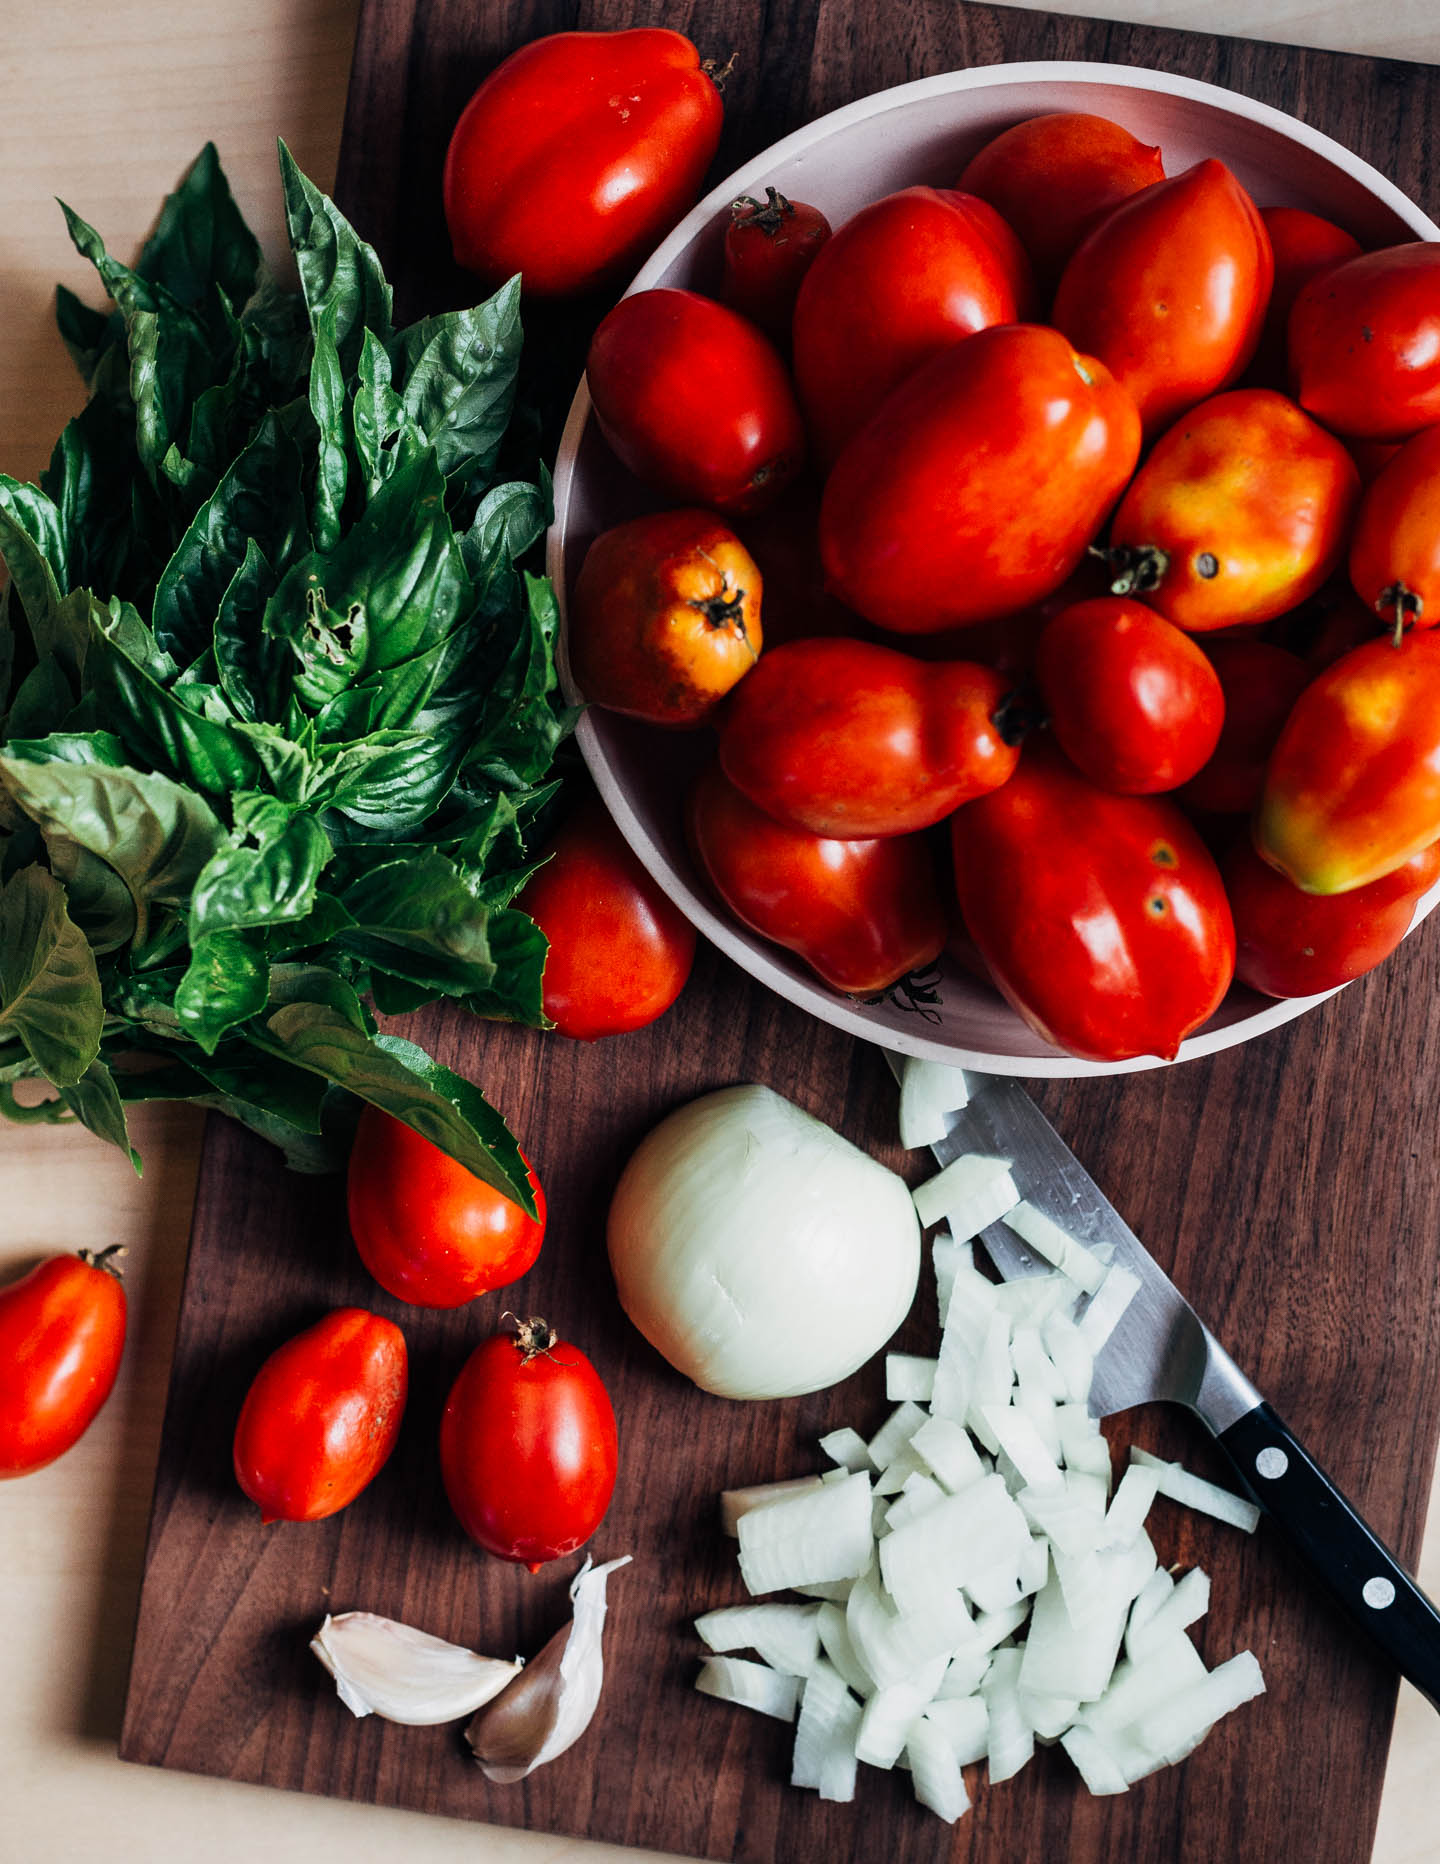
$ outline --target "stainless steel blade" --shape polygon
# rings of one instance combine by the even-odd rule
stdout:
[[[949,1134],[931,1149],[941,1166],[968,1152],[1009,1158],[1019,1193],[1087,1247],[1110,1246],[1113,1261],[1131,1270],[1141,1285],[1096,1361],[1090,1406],[1101,1417],[1153,1399],[1180,1402],[1198,1413],[1212,1431],[1218,1433],[1261,1403],[1261,1398],[1035,1105],[1018,1080],[965,1071],[971,1097],[967,1107],[950,1116]],[[1004,1279],[1051,1271],[1051,1266],[1001,1221],[981,1232],[984,1245]],[[891,1056],[891,1065],[899,1072],[900,1057]]]

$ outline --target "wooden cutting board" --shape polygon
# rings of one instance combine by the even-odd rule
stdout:
[[[1247,1645],[1262,1659],[1270,1694],[1222,1725],[1194,1759],[1116,1799],[1089,1799],[1057,1753],[991,1792],[952,1833],[911,1804],[904,1775],[862,1770],[858,1805],[833,1807],[787,1787],[789,1730],[694,1694],[693,1614],[741,1594],[714,1520],[717,1489],[812,1468],[814,1437],[843,1420],[872,1428],[886,1411],[878,1368],[818,1397],[746,1408],[691,1391],[626,1325],[614,1299],[602,1250],[605,1203],[625,1156],[658,1116],[699,1091],[748,1078],[770,1083],[894,1164],[894,1093],[880,1055],[787,1007],[707,951],[680,1006],[650,1031],[590,1048],[437,1010],[413,1020],[416,1037],[485,1086],[539,1164],[550,1196],[551,1230],[539,1265],[517,1290],[449,1316],[400,1307],[374,1288],[348,1244],[339,1182],[288,1177],[267,1146],[215,1120],[206,1141],[120,1753],[148,1764],[720,1859],[999,1860],[1360,1864],[1371,1852],[1395,1683],[1330,1613],[1265,1528],[1251,1540],[1160,1505],[1151,1527],[1163,1560],[1203,1563],[1215,1588],[1200,1647],[1211,1664]],[[1440,1413],[1440,1179],[1430,1095],[1440,1082],[1440,933],[1432,921],[1371,980],[1253,1045],[1172,1070],[1039,1088],[1037,1099],[1196,1305],[1386,1536],[1415,1557]],[[956,66],[1040,57],[1107,60],[1184,71],[1287,108],[1356,149],[1432,210],[1440,208],[1440,73],[1426,68],[939,0],[900,9],[844,0],[692,7],[628,0],[585,6],[518,0],[368,0],[356,55],[339,188],[345,208],[382,253],[407,316],[462,301],[468,291],[447,260],[437,184],[448,127],[497,56],[538,32],[667,23],[736,58],[717,173],[806,120],[866,92]],[[479,1556],[455,1528],[439,1486],[435,1434],[442,1398],[469,1349],[515,1304],[546,1314],[602,1366],[620,1417],[623,1471],[595,1553],[636,1557],[612,1582],[604,1709],[579,1746],[520,1786],[492,1787],[467,1760],[458,1729],[407,1730],[349,1717],[305,1645],[326,1610],[371,1609],[496,1654],[533,1653],[563,1617],[572,1561],[536,1577]],[[368,1493],[331,1522],[262,1528],[233,1485],[228,1448],[243,1390],[269,1350],[329,1307],[354,1301],[401,1321],[410,1342],[414,1388],[399,1450]],[[1197,1429],[1156,1409],[1125,1418],[1121,1434],[1221,1475]],[[580,353],[574,312],[532,321],[531,340]],[[933,1351],[936,1307],[928,1275],[903,1344]],[[577,370],[555,366],[556,391],[567,398]]]

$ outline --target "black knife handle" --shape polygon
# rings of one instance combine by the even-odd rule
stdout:
[[[1363,1629],[1403,1676],[1440,1709],[1440,1612],[1267,1403],[1262,1403],[1217,1436],[1248,1490],[1344,1610]]]

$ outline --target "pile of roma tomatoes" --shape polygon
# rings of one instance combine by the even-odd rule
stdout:
[[[662,728],[714,730],[717,753],[687,797],[687,829],[696,863],[729,912],[754,932],[800,956],[831,988],[867,999],[898,990],[947,950],[994,985],[1044,1039],[1083,1058],[1172,1057],[1238,979],[1271,996],[1310,995],[1364,973],[1396,947],[1440,861],[1440,538],[1440,244],[1363,251],[1349,232],[1298,208],[1259,208],[1219,159],[1166,177],[1160,152],[1104,118],[1061,113],[1018,123],[979,151],[952,187],[911,186],[873,202],[833,232],[817,210],[770,191],[735,204],[713,293],[659,288],[624,297],[595,330],[586,369],[596,419],[617,460],[667,507],[610,529],[591,544],[567,605],[570,664],[586,700]]]

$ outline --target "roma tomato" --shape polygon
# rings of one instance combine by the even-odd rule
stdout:
[[[884,628],[906,633],[932,632],[988,619],[1038,602],[1068,578],[1135,467],[1141,429],[1134,405],[1102,365],[1077,354],[1058,332],[1041,326],[1016,325],[984,330],[942,353],[901,385],[846,449],[824,487],[819,538],[828,585],[848,606]]]
[[[772,344],[753,324],[729,308],[695,293],[662,287],[623,298],[597,327],[587,355],[586,376],[599,427],[621,463],[647,484],[668,495],[732,513],[755,511],[778,497],[803,466],[805,446],[801,417],[783,364]]]
[[[588,549],[572,595],[566,644],[573,676],[588,701],[656,725],[685,728],[702,724],[723,695],[755,665],[762,643],[760,570],[735,534],[710,512],[682,509],[642,516],[603,533]]]
[[[1182,1041],[1210,1017],[1231,982],[1234,958],[1234,930],[1218,868],[1196,833],[1174,805],[1160,798],[1114,795],[1087,782],[1052,745],[1040,740],[1027,747],[1015,776],[1003,788],[960,809],[951,819],[956,888],[965,922],[998,987],[1029,1025],[1053,1045],[1088,1060],[1111,1061],[1152,1054],[1173,1060]]]
[[[793,360],[796,384],[817,458],[827,467],[880,406],[889,392],[928,360],[982,328],[1015,321],[1019,309],[1013,271],[1019,247],[1011,233],[996,234],[998,218],[989,206],[955,191],[916,186],[874,201],[837,230],[805,277],[797,300],[793,328]]]
[[[833,990],[866,998],[881,995],[912,973],[931,966],[945,945],[946,927],[928,850],[922,838],[901,836],[866,840],[836,840],[780,824],[745,798],[726,780],[717,763],[703,770],[689,797],[687,827],[697,863],[724,905],[751,930],[800,956]]]
[[[236,1478],[243,1492],[262,1509],[262,1522],[320,1520],[347,1506],[378,1473],[395,1447],[408,1391],[408,1362],[403,1334],[392,1322],[361,1309],[342,1307],[279,1347],[264,1363],[250,1386],[237,1423],[233,1455]]]
[[[1348,566],[1351,582],[1362,602],[1399,635],[1406,628],[1430,629],[1440,625],[1440,426],[1417,434],[1386,464],[1363,494],[1351,541]]]
[[[1440,877],[1440,845],[1425,849],[1376,882],[1339,895],[1304,894],[1255,853],[1247,838],[1232,847],[1221,867],[1235,922],[1237,947],[1236,977],[1251,987],[1275,998],[1308,996],[1340,986],[1371,971],[1395,950],[1408,932],[1418,900]]]
[[[644,868],[597,797],[588,795],[547,847],[548,859],[517,896],[514,905],[534,919],[549,942],[543,981],[543,1010],[562,1034],[587,1041],[648,1026],[674,1003],[689,977],[696,948],[696,929]]]
[[[1290,315],[1288,330],[1290,372],[1299,404],[1334,431],[1348,438],[1398,442],[1440,420],[1440,243],[1414,242],[1360,255],[1312,279],[1298,294]]]
[[[1360,493],[1359,473],[1344,446],[1277,392],[1243,388],[1213,398],[1192,409],[1159,440],[1120,502],[1111,527],[1112,591],[1139,596],[1178,626],[1195,632],[1263,622],[1291,610],[1318,590],[1343,560],[1348,530]]]
[[[534,1316],[478,1345],[453,1385],[440,1422],[440,1453],[443,1482],[450,1504],[467,1535],[488,1553],[537,1571],[543,1563],[573,1553],[596,1531],[609,1505],[617,1475],[618,1441],[614,1411],[601,1379],[586,1356],[574,1345],[561,1341],[543,1319]]]
[[[1119,124],[1098,116],[1081,113],[1054,113],[1026,120],[1005,131],[984,146],[965,168],[957,185],[991,203],[1016,232],[1042,279],[1051,285],[1080,242],[1108,212],[1135,193],[1164,179],[1161,150],[1144,144]]]
[[[546,1215],[544,1192],[527,1160],[526,1169],[537,1207],[534,1218],[406,1124],[374,1107],[365,1107],[359,1122],[348,1166],[348,1211],[351,1233],[363,1263],[377,1282],[396,1298],[421,1307],[449,1309],[515,1281],[533,1265],[543,1241]]]
[[[1381,638],[1352,650],[1313,680],[1297,701],[1270,756],[1254,836],[1259,853],[1305,893],[1344,893],[1384,877],[1440,837],[1440,633],[1407,633],[1399,644]]]
[[[1253,201],[1222,162],[1208,158],[1180,175],[1139,191],[1111,212],[1080,245],[1062,275],[1051,320],[1079,349],[1101,360],[1137,403],[1147,437],[1160,433],[1188,408],[1238,379],[1257,346],[1271,289],[1273,264],[1268,234]]]
[[[457,262],[493,287],[520,272],[526,293],[549,298],[570,295],[624,275],[691,206],[719,143],[723,113],[719,92],[690,41],[671,30],[645,28],[614,32],[566,32],[537,39],[508,56],[479,87],[459,119],[446,156],[443,183],[444,210]]]
[[[1236,638],[1207,641],[1206,653],[1221,683],[1225,714],[1216,747],[1204,765],[1174,799],[1199,814],[1249,814],[1261,795],[1268,757],[1296,701],[1309,682],[1312,673],[1297,656],[1271,643]]]
[[[724,239],[721,299],[782,343],[788,343],[796,298],[808,269],[832,232],[826,216],[814,205],[791,201],[769,186],[764,204],[748,196],[732,202],[731,219]]]
[[[116,1258],[122,1248],[52,1257],[0,1291],[0,1479],[22,1476],[46,1466],[71,1448],[88,1428],[112,1391],[123,1353],[127,1306]]]
[[[720,734],[719,759],[725,775],[742,794],[780,822],[839,840],[910,834],[941,821],[958,805],[1005,782],[1018,760],[1018,742],[1007,735],[1004,705],[1012,684],[988,668],[967,661],[925,664],[888,648],[850,639],[798,641],[768,653],[728,706]]]
[[[1290,311],[1301,288],[1313,278],[1362,252],[1360,244],[1348,232],[1319,216],[1293,207],[1262,208],[1261,217],[1270,239],[1274,263],[1274,282],[1259,344],[1248,375],[1258,385],[1283,389],[1287,387],[1287,330]]]
[[[1215,750],[1225,712],[1220,680],[1202,651],[1184,634],[1138,602],[1112,596],[1068,607],[1051,621],[1039,641],[1035,673],[1056,740],[1081,773],[1106,790],[1140,795],[1172,789],[1196,774]]]

